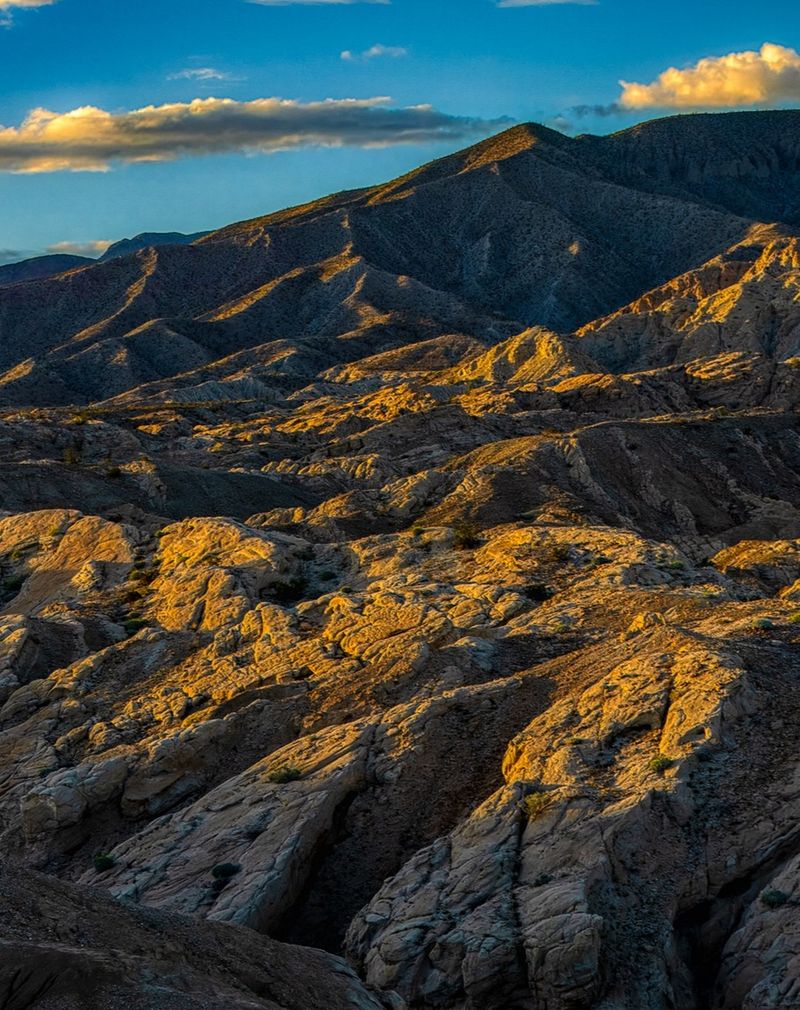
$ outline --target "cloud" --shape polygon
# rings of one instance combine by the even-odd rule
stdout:
[[[573,5],[597,6],[600,0],[500,0],[496,5],[500,8],[513,8],[564,5],[570,4]]]
[[[30,9],[53,5],[58,0],[0,0],[0,12],[12,11],[14,9]]]
[[[28,10],[52,5],[59,0],[0,0],[0,26],[10,26],[12,22],[12,15],[15,10]]]
[[[359,53],[354,53],[350,50],[346,50],[341,53],[341,59],[348,62],[359,61],[368,61],[380,57],[400,58],[408,55],[408,51],[405,47],[392,46],[388,46],[378,43]]]
[[[49,254],[66,254],[90,257],[99,257],[109,248],[112,242],[105,240],[96,240],[85,242],[74,242],[64,241],[48,246],[46,252]]]
[[[800,54],[793,49],[766,42],[759,51],[745,51],[717,57],[708,57],[685,69],[669,68],[650,84],[621,81],[622,93],[618,104],[626,111],[654,108],[687,109],[724,108],[771,105],[789,101],[800,101]]]
[[[115,113],[87,105],[62,114],[40,108],[33,110],[19,127],[0,127],[0,172],[105,171],[115,163],[162,162],[182,157],[227,153],[267,153],[313,146],[353,146],[365,148],[468,139],[510,125],[511,119],[487,120],[449,115],[427,105],[393,108],[388,98],[326,100],[307,103],[270,97],[246,102],[212,97]]]
[[[233,79],[229,73],[221,71],[211,67],[200,67],[198,68],[187,68],[171,74],[166,78],[169,80],[189,80],[205,82],[210,81],[228,81]]]

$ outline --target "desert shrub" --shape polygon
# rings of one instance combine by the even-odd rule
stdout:
[[[81,456],[80,450],[75,446],[70,446],[64,450],[63,457],[64,463],[68,465],[75,465],[80,462]]]
[[[111,479],[119,479],[121,476],[121,469],[117,466],[110,466],[106,472],[106,476]]]
[[[3,581],[3,587],[6,592],[11,592],[16,593],[21,589],[25,582],[25,577],[21,575],[14,575],[7,578]]]
[[[301,779],[303,774],[301,770],[294,766],[282,766],[267,774],[268,781],[279,784],[283,784],[293,782]]]
[[[793,624],[800,624],[800,611],[795,612],[789,616],[788,621]]]
[[[658,754],[648,762],[648,768],[653,772],[657,774],[662,774],[674,764],[673,760],[664,754]]]
[[[320,581],[326,582],[334,580],[336,577],[336,573],[331,570],[324,570],[320,572],[318,577]]]
[[[551,800],[548,794],[541,792],[534,792],[525,797],[523,804],[525,812],[530,822],[541,817],[551,804]]]
[[[778,908],[787,904],[790,900],[790,895],[783,891],[776,889],[767,889],[760,895],[761,902],[769,908]]]
[[[130,617],[124,621],[124,628],[129,637],[131,637],[136,634],[139,630],[147,625],[147,621],[142,618],[138,617]]]
[[[453,529],[454,538],[453,544],[456,549],[465,549],[477,547],[480,543],[477,526],[469,520],[461,520]]]
[[[774,626],[774,622],[769,618],[764,617],[762,618],[755,618],[752,625],[755,630],[759,630],[763,631],[772,629]]]
[[[529,600],[536,602],[543,602],[552,598],[554,591],[549,587],[541,583],[532,583],[524,588],[523,593]]]
[[[116,860],[114,856],[106,853],[96,853],[93,859],[93,864],[96,871],[101,873],[109,870],[116,865]]]

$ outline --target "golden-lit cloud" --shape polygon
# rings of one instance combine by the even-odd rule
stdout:
[[[63,241],[48,246],[46,250],[48,254],[68,254],[95,258],[101,256],[113,243],[107,240],[92,240],[94,241],[78,242]]]
[[[684,69],[670,68],[649,84],[620,81],[623,90],[618,105],[624,109],[635,110],[654,108],[694,109],[729,108],[772,105],[788,101],[800,101],[800,54],[792,48],[766,43],[757,51],[746,51],[702,59],[693,66]]]
[[[460,141],[491,132],[510,123],[505,119],[491,121],[445,114],[426,104],[401,108],[392,107],[388,98],[346,99],[304,103],[270,97],[247,102],[213,97],[113,113],[89,105],[61,114],[41,108],[33,110],[19,127],[0,127],[0,172],[106,171],[115,163],[162,162],[184,157],[236,152],[266,153],[312,146],[354,146],[366,148],[443,141]]]

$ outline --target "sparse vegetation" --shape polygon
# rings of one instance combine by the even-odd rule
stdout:
[[[523,802],[525,812],[529,821],[535,820],[542,816],[550,806],[552,801],[550,796],[543,792],[533,792],[526,796]]]
[[[648,767],[651,772],[661,775],[674,764],[674,760],[663,754],[658,754],[651,759],[648,763]]]
[[[786,892],[776,889],[767,889],[760,894],[761,902],[769,908],[774,909],[784,906],[790,902],[791,896]]]
[[[752,626],[755,631],[766,631],[774,628],[774,623],[772,619],[765,617],[760,618],[753,619]]]
[[[454,533],[453,546],[457,549],[470,549],[479,546],[480,542],[479,531],[473,522],[467,520],[463,520],[453,527],[453,535]]]
[[[530,600],[536,602],[545,602],[553,597],[554,591],[549,587],[541,583],[532,583],[525,587],[523,591],[524,595]]]
[[[93,859],[93,864],[96,871],[100,873],[106,872],[116,865],[116,860],[113,855],[106,853],[96,853]]]
[[[298,767],[289,765],[290,766],[281,766],[270,772],[267,776],[268,781],[278,784],[285,784],[299,780],[303,777],[303,773]]]
[[[141,617],[133,616],[124,621],[124,628],[128,636],[131,637],[144,627],[147,627],[147,621]]]

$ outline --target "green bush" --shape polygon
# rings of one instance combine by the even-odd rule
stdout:
[[[453,545],[456,549],[467,549],[479,546],[480,540],[478,530],[474,523],[465,520],[458,523],[453,529],[454,536]]]
[[[114,856],[106,853],[96,853],[93,859],[93,862],[95,870],[100,873],[108,871],[116,865],[116,860]]]
[[[781,907],[789,903],[791,895],[783,891],[775,889],[768,889],[763,891],[760,897],[763,904],[772,909]]]
[[[145,619],[137,617],[132,617],[125,620],[124,625],[125,630],[129,637],[131,637],[148,624]]]
[[[540,792],[534,792],[525,797],[524,802],[524,809],[529,821],[535,820],[542,816],[551,804],[551,799],[546,793]]]
[[[673,760],[665,755],[659,753],[648,762],[648,766],[651,771],[657,774],[662,774],[674,764]]]
[[[270,782],[281,784],[288,783],[301,779],[303,775],[302,771],[298,768],[294,766],[282,766],[269,773],[267,777]]]
[[[541,583],[532,583],[525,587],[523,591],[524,595],[530,600],[536,602],[543,602],[552,598],[555,592],[549,587]]]

